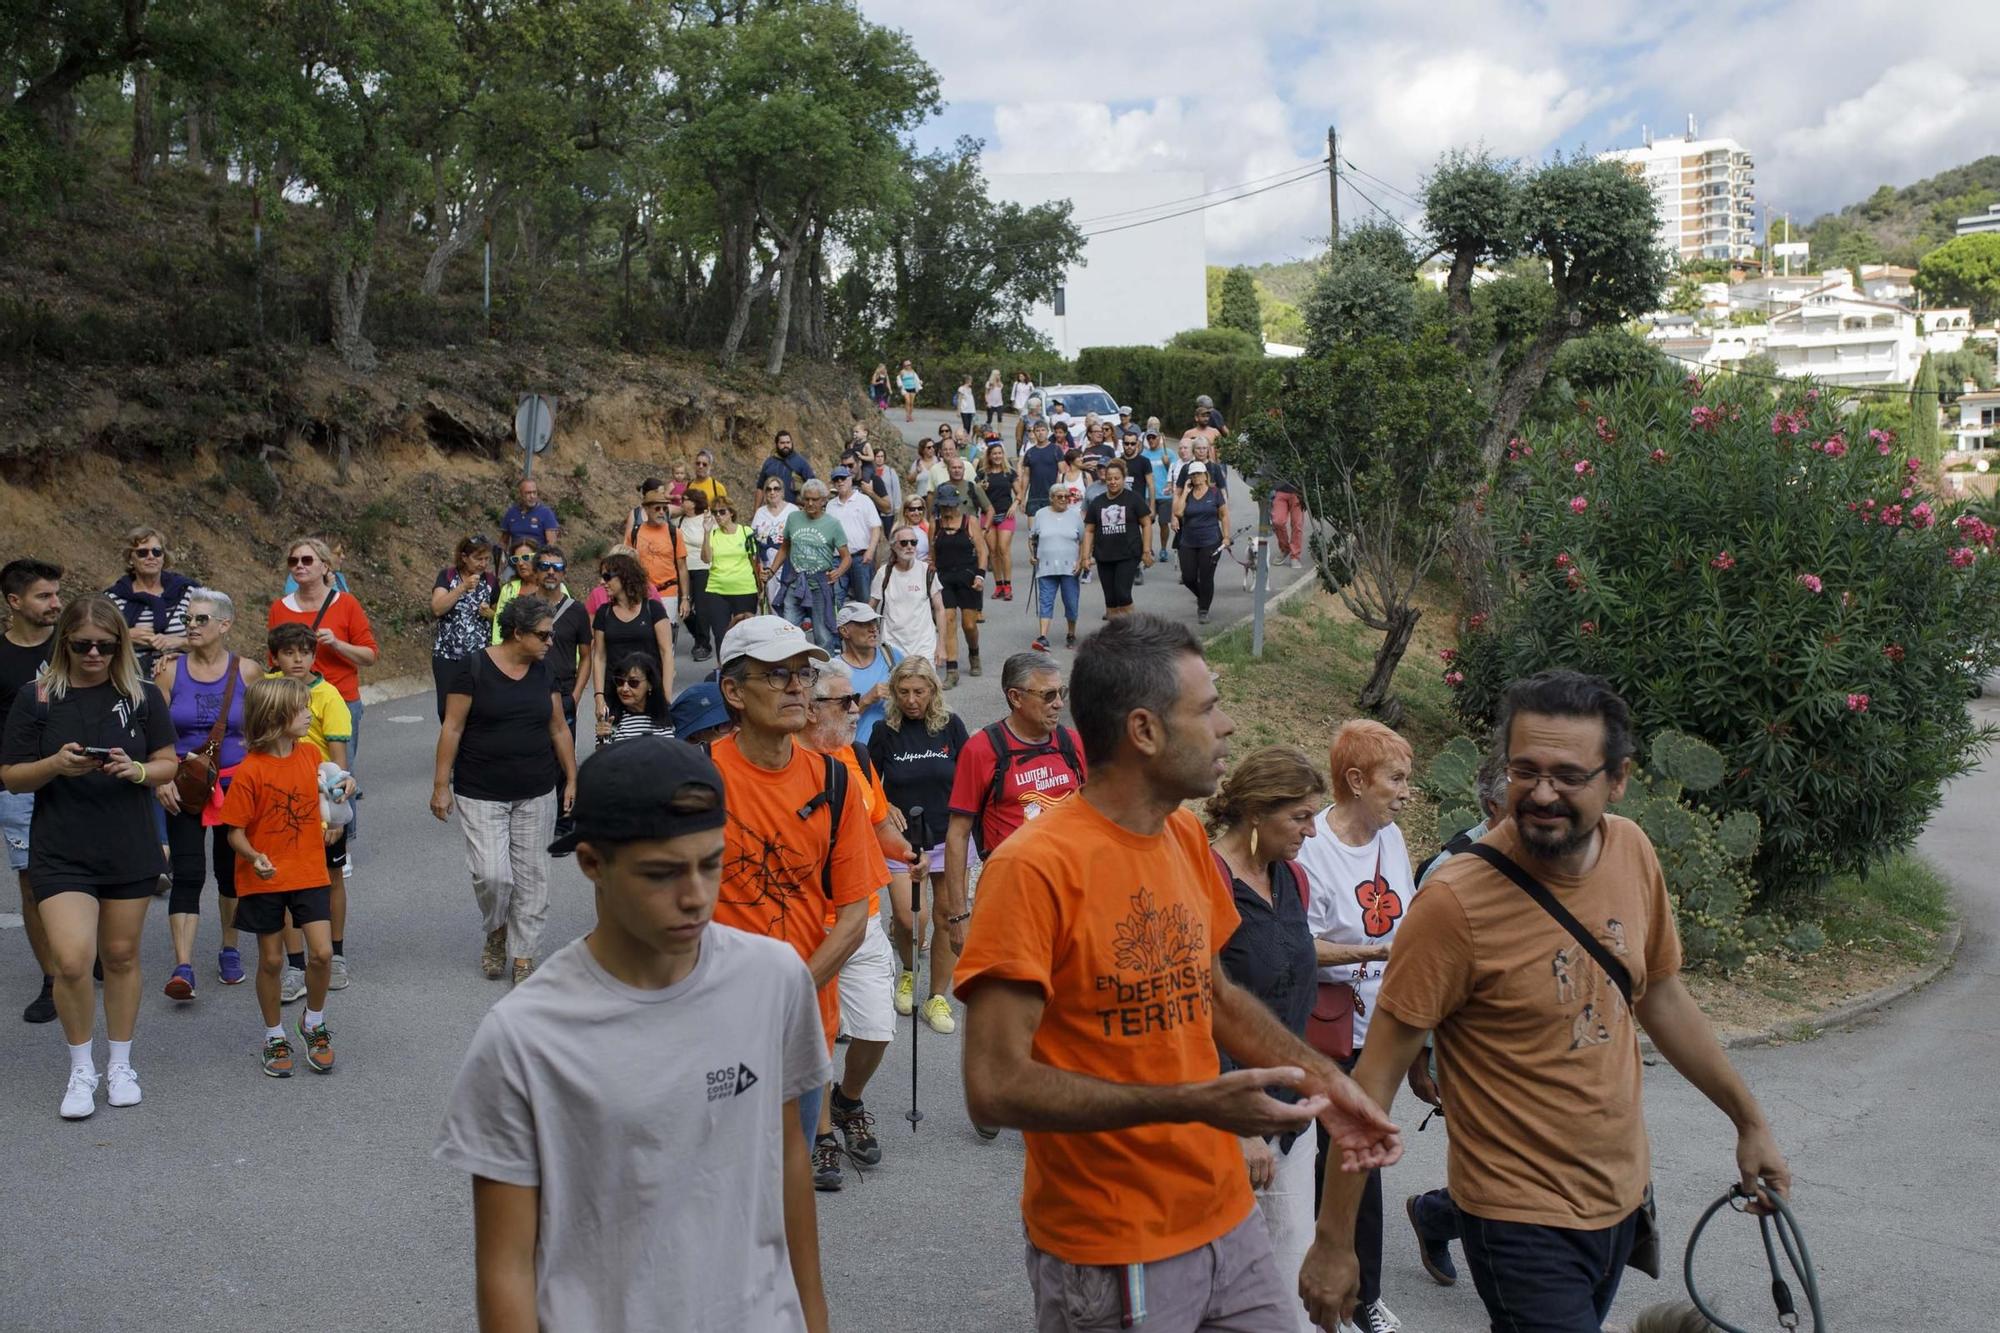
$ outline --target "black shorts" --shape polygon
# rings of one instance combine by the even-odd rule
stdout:
[[[350,826],[341,826],[339,834],[334,842],[326,846],[326,864],[330,872],[344,869],[348,863],[348,831]],[[569,720],[573,731],[575,718],[571,716]]]
[[[159,880],[157,874],[140,880],[118,883],[85,883],[57,881],[45,884],[38,878],[30,877],[30,886],[38,904],[62,893],[87,893],[100,901],[122,901],[153,897],[158,888]]]
[[[983,593],[975,584],[968,583],[961,585],[946,583],[940,580],[939,587],[943,608],[965,611],[981,612],[983,608]]]
[[[1133,604],[1133,582],[1140,563],[1139,559],[1135,557],[1116,560],[1097,559],[1095,563],[1099,573],[1107,609],[1128,607]]]
[[[238,929],[262,936],[281,933],[288,909],[294,926],[330,921],[330,886],[304,889],[260,892],[240,892],[235,923]]]

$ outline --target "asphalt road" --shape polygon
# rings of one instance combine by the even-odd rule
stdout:
[[[425,807],[435,725],[428,695],[370,706],[362,758],[369,814],[347,938],[356,981],[328,1007],[341,1067],[329,1078],[265,1079],[255,1064],[261,1029],[251,991],[213,984],[214,918],[202,924],[199,1000],[179,1008],[158,995],[171,955],[157,905],[142,948],[146,991],[135,1053],[147,1100],[73,1124],[56,1116],[65,1070],[58,1029],[23,1025],[13,1016],[34,990],[32,966],[19,931],[0,929],[0,1122],[10,1126],[0,1164],[7,1233],[0,1251],[0,1329],[117,1331],[153,1324],[208,1330],[471,1330],[469,1184],[428,1157],[441,1104],[475,1024],[505,986],[478,975],[479,929],[456,827],[436,824]],[[1981,772],[1958,782],[1923,845],[1961,884],[1968,936],[1958,966],[1930,988],[1850,1030],[1803,1044],[1741,1052],[1736,1058],[1769,1110],[1798,1175],[1797,1200],[1837,1327],[1994,1328],[2000,1293],[1992,1146],[2000,1129],[2000,952],[1986,843],[2000,778]],[[908,1126],[913,1046],[906,1023],[868,1094],[885,1144],[883,1165],[818,1204],[835,1327],[881,1333],[1024,1329],[1028,1316],[1017,1203],[1022,1152],[1017,1136],[981,1142],[963,1115],[956,1038],[922,1031],[915,1046],[921,1126]],[[1699,1209],[1734,1177],[1728,1124],[1663,1066],[1646,1077],[1664,1232],[1674,1255]],[[1444,1136],[1435,1122],[1390,1174],[1385,1294],[1412,1332],[1483,1328],[1470,1285],[1440,1290],[1422,1274],[1397,1207],[1403,1195],[1441,1181]],[[1773,1327],[1755,1238],[1746,1226],[1705,1249],[1703,1272],[1749,1328]],[[998,662],[1033,633],[1019,602],[998,607],[987,675],[953,691],[952,702],[974,725],[998,716]],[[589,929],[588,889],[570,861],[558,862],[547,949]],[[1166,576],[1139,591],[1141,606],[1187,616],[1192,599]],[[1669,1281],[1628,1283],[1613,1323],[1679,1289]],[[1237,579],[1218,597],[1217,627],[1248,610]]]

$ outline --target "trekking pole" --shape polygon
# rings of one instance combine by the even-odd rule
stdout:
[[[910,965],[914,977],[919,957],[919,922],[924,875],[928,868],[927,841],[923,835],[923,806],[913,806],[909,813],[909,822],[918,834],[917,845],[912,849],[915,854],[925,858],[920,862],[913,862],[911,869],[911,896]],[[922,1025],[921,1005],[914,1002],[913,986],[912,1027],[911,1047],[912,1051],[911,1104],[906,1116],[914,1132],[924,1117],[918,1106],[918,1031]]]

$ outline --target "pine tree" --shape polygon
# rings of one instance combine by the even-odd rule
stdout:
[[[1220,294],[1219,308],[1215,323],[1215,327],[1240,329],[1263,342],[1262,311],[1253,276],[1245,266],[1231,268],[1224,276]]]
[[[1912,422],[1909,441],[1914,455],[1933,467],[1941,462],[1942,446],[1939,425],[1939,385],[1937,373],[1930,354],[1922,358],[1911,392]]]

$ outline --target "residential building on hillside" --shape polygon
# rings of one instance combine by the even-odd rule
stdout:
[[[1202,194],[1208,187],[1199,172],[1117,172],[1113,173],[995,173],[987,178],[988,195],[997,202],[1031,206],[1063,200],[1072,204],[1071,219],[1088,235],[1080,262],[1068,270],[1060,293],[1053,292],[1032,307],[1027,321],[1069,359],[1085,346],[1161,344],[1183,330],[1207,326],[1205,214],[1163,207]]]
[[[1986,212],[1958,218],[1955,227],[1955,235],[1962,236],[1985,232],[2000,232],[2000,202],[1995,202],[1989,206]]]
[[[1686,135],[1656,139],[1648,133],[1642,146],[1601,153],[1600,160],[1619,161],[1648,184],[1659,206],[1661,242],[1682,260],[1751,260],[1756,258],[1754,203],[1754,161],[1741,144],[1730,138],[1697,138],[1694,120],[1690,115]]]
[[[1827,286],[1829,277],[1817,274],[1769,275],[1732,284],[1728,291],[1729,308],[1732,313],[1747,312],[1774,314],[1795,304],[1806,296]]]
[[[1981,450],[1993,447],[2000,432],[2000,390],[1980,390],[1969,384],[1958,400],[1959,421],[1948,430],[1956,437],[1954,448],[1959,451]]]
[[[1869,300],[1845,284],[1826,288],[1770,319],[1766,350],[1784,375],[1797,377],[1810,375],[1828,383],[1854,385],[1912,382],[1925,348],[1918,334],[1916,314],[1899,304]]]
[[[1915,269],[1900,266],[1863,264],[1857,267],[1852,276],[1855,286],[1863,295],[1876,300],[1891,301],[1912,306],[1918,303],[1914,286]]]

